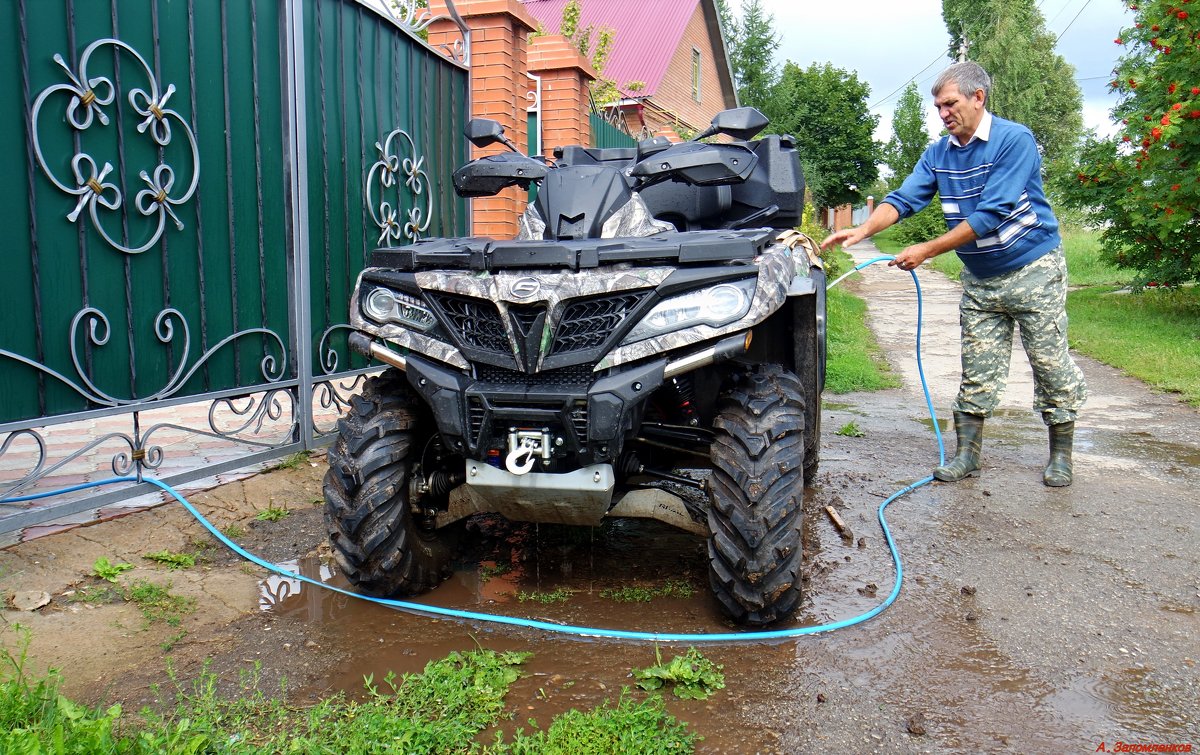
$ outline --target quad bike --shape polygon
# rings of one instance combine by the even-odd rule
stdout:
[[[817,470],[825,354],[825,279],[813,242],[793,229],[800,221],[804,183],[793,139],[774,135],[750,141],[768,122],[752,107],[721,112],[697,139],[675,145],[659,137],[630,148],[560,147],[553,160],[521,154],[494,121],[474,119],[465,134],[479,148],[503,142],[511,151],[475,159],[454,172],[454,186],[461,196],[490,196],[509,186],[539,185],[515,240],[444,238],[376,250],[352,297],[350,346],[392,367],[366,383],[339,425],[324,486],[325,515],[336,560],[351,582],[367,593],[386,596],[427,592],[448,576],[464,519],[490,511],[513,520],[595,526],[606,516],[639,516],[659,519],[707,537],[711,588],[726,613],[742,625],[764,625],[790,618],[800,604],[803,488]],[[721,133],[725,142],[698,141]]]

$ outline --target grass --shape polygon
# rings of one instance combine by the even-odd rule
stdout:
[[[273,504],[269,504],[267,508],[261,510],[254,516],[257,521],[277,522],[287,517],[291,513],[285,508],[281,507],[277,507]]]
[[[309,461],[312,451],[301,451],[292,454],[284,458],[278,463],[266,471],[289,470],[298,468]]]
[[[1072,347],[1104,363],[1117,368],[1159,390],[1178,393],[1182,399],[1193,406],[1200,406],[1200,289],[1193,287],[1168,290],[1148,289],[1141,292],[1119,292],[1112,287],[1099,287],[1073,291],[1068,294],[1069,332]]]
[[[545,605],[568,602],[574,592],[570,589],[565,587],[561,587],[553,591],[520,591],[515,595],[520,602],[533,602]]]
[[[194,611],[196,602],[194,598],[170,594],[170,582],[160,585],[144,580],[136,580],[125,593],[125,598],[140,609],[147,624],[161,621],[172,627],[180,626],[183,616]]]
[[[196,562],[196,555],[187,553],[176,553],[166,549],[160,551],[151,553],[143,554],[143,558],[163,565],[172,570],[190,568],[195,566]]]
[[[845,424],[834,433],[837,435],[847,437],[852,437],[856,438],[865,437],[865,433],[853,420]]]
[[[626,689],[615,704],[606,701],[591,711],[570,710],[555,717],[547,730],[517,731],[509,743],[497,732],[491,745],[482,744],[488,729],[513,716],[504,703],[510,687],[519,678],[528,653],[481,650],[455,653],[426,665],[422,674],[388,675],[379,683],[368,676],[361,699],[350,699],[342,692],[306,707],[293,706],[279,696],[268,695],[258,687],[257,672],[245,672],[231,698],[218,693],[218,677],[205,668],[193,683],[185,685],[168,669],[174,683],[174,701],[164,702],[160,712],[144,710],[137,716],[126,714],[118,704],[104,709],[84,707],[61,694],[62,677],[56,670],[38,678],[26,671],[27,630],[17,628],[21,635],[16,655],[6,648],[0,651],[0,752],[61,753],[230,753],[336,752],[520,753],[693,753],[695,736],[666,710],[664,699],[655,693],[639,701]]]
[[[576,755],[580,753],[638,753],[646,755],[665,755],[694,752],[695,738],[684,723],[678,721],[666,711],[663,697],[654,694],[638,703],[627,690],[623,690],[616,704],[606,702],[591,711],[570,710],[556,717],[546,731],[535,731],[529,735],[518,729],[510,746],[502,746],[493,752],[508,752],[517,755]],[[536,727],[536,721],[530,720],[530,724]]]
[[[891,371],[874,336],[866,325],[866,302],[839,286],[829,291],[827,301],[827,362],[826,391],[837,394],[859,391],[872,391],[895,387],[900,384]]]
[[[685,580],[668,580],[664,585],[649,587],[632,585],[601,590],[599,594],[601,598],[627,603],[648,602],[659,597],[667,597],[690,598],[695,594],[695,588]]]

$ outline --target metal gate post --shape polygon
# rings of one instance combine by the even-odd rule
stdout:
[[[281,0],[282,7],[284,78],[283,87],[286,124],[286,183],[288,190],[285,211],[289,239],[288,266],[291,341],[298,382],[296,388],[297,440],[306,450],[315,447],[313,412],[313,353],[311,333],[310,268],[308,213],[308,184],[304,32],[303,22],[304,0]]]

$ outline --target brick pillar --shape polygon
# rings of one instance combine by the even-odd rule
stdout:
[[[590,146],[591,133],[588,83],[596,79],[597,74],[588,61],[562,35],[546,35],[535,38],[529,50],[529,72],[542,79],[541,108],[542,152],[548,155],[557,147],[572,145]]]
[[[470,69],[471,116],[494,119],[504,127],[506,136],[523,150],[527,142],[527,94],[532,84],[527,75],[528,34],[537,28],[537,23],[517,0],[455,0],[455,7],[471,31]],[[496,196],[472,200],[473,233],[478,236],[513,238],[517,232],[517,218],[526,204],[526,192],[512,186]],[[434,46],[451,43],[460,37],[457,27],[451,21],[441,20],[429,26],[429,43]],[[471,148],[472,158],[508,150],[500,144],[485,149]],[[430,11],[435,16],[449,14],[443,0],[430,0]]]

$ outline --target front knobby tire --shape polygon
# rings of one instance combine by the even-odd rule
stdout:
[[[353,586],[374,596],[414,595],[434,588],[449,576],[453,550],[450,533],[437,531],[416,521],[410,506],[410,476],[420,464],[422,449],[437,428],[427,409],[413,393],[402,373],[391,370],[367,380],[361,394],[352,398],[347,413],[338,421],[338,437],[328,454],[330,468],[324,479],[325,520],[336,562]]]
[[[775,365],[757,366],[739,375],[719,399],[713,427],[716,436],[711,448],[713,471],[710,479],[709,538],[710,582],[715,595],[724,609],[738,624],[760,626],[788,619],[797,610],[801,597],[802,519],[805,461],[805,394],[799,377]]]

